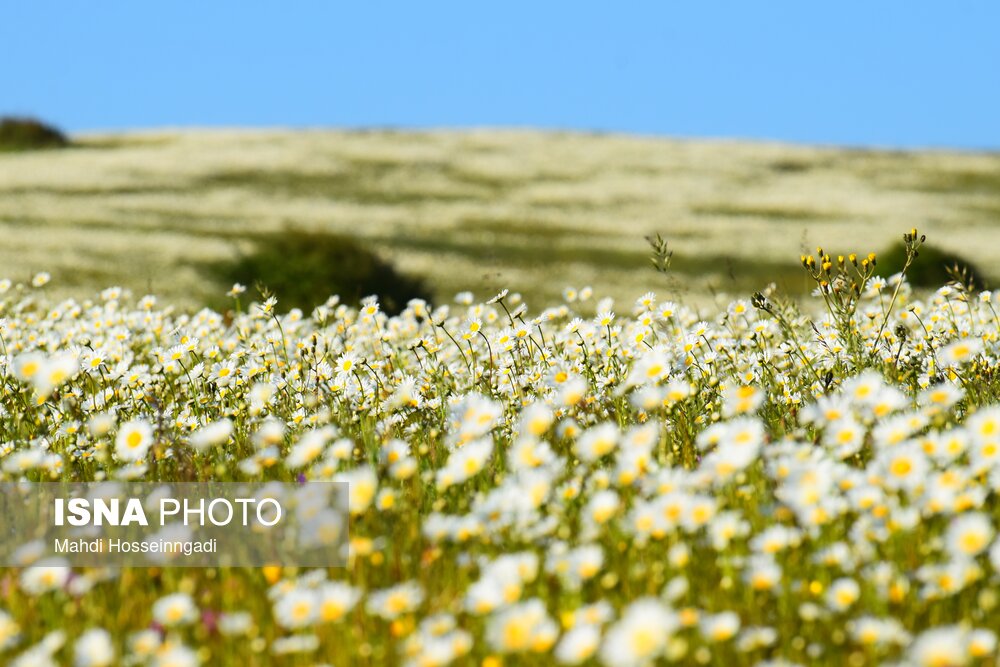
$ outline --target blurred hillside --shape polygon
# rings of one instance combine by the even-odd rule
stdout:
[[[914,225],[942,249],[960,252],[992,275],[1000,254],[1000,155],[831,149],[769,144],[516,131],[227,131],[214,130],[77,136],[71,148],[54,151],[0,153],[0,277],[26,281],[34,271],[51,271],[54,291],[80,296],[109,285],[120,285],[191,307],[216,298],[229,287],[217,284],[206,267],[250,251],[255,236],[289,228],[349,234],[406,273],[421,277],[440,300],[468,288],[484,299],[502,287],[521,292],[537,306],[549,305],[569,284],[630,301],[647,290],[697,300],[715,292],[736,293],[757,289],[772,281],[793,292],[805,287],[796,259],[819,243],[834,250],[880,251]],[[649,267],[646,236],[659,231],[674,249],[673,281],[667,283]]]

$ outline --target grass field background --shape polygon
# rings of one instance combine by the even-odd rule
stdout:
[[[834,250],[841,239],[854,250],[883,251],[905,228],[920,227],[938,247],[960,252],[992,276],[1000,252],[1000,155],[852,150],[724,141],[685,141],[620,136],[519,131],[273,131],[199,130],[77,136],[68,150],[0,154],[0,276],[25,281],[36,271],[51,271],[55,293],[80,296],[109,285],[119,285],[191,308],[217,297],[228,287],[216,284],[206,266],[247,251],[251,234],[291,228],[348,233],[407,271],[425,278],[439,300],[469,288],[485,299],[502,286],[521,292],[538,307],[553,301],[566,285],[594,287],[597,293],[630,300],[649,289],[666,290],[649,268],[645,236],[660,231],[674,249],[672,291],[696,303],[716,292],[742,294],[773,281],[793,293],[807,287],[795,258],[820,243]]]

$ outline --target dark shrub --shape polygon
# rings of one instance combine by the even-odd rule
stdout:
[[[412,298],[430,299],[428,291],[420,280],[400,274],[393,266],[349,237],[330,234],[292,230],[279,233],[261,235],[256,238],[253,251],[232,262],[215,268],[218,277],[228,283],[238,282],[251,287],[259,285],[277,296],[280,310],[298,307],[306,312],[323,303],[332,295],[339,295],[342,301],[354,305],[366,296],[377,295],[384,310],[392,314],[401,311]]]
[[[983,275],[972,263],[958,255],[930,245],[926,244],[920,247],[918,256],[913,262],[907,272],[907,281],[914,286],[935,289],[953,281],[956,276],[964,276],[962,282],[980,290],[985,287],[986,281]],[[904,245],[900,242],[891,247],[887,252],[877,254],[877,274],[887,277],[902,270],[906,257]]]
[[[29,118],[5,117],[0,120],[0,150],[13,151],[64,147],[69,145],[69,141],[61,131],[38,120]]]

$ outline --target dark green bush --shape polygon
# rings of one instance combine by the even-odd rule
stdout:
[[[962,282],[979,290],[986,286],[986,281],[983,275],[972,263],[960,256],[925,243],[920,247],[918,256],[913,262],[907,272],[907,281],[914,286],[935,289],[953,281],[957,276],[962,276]],[[904,244],[900,242],[892,246],[888,251],[877,254],[877,274],[887,277],[902,270],[906,257]]]
[[[276,296],[281,310],[297,307],[307,312],[336,293],[344,302],[356,305],[366,296],[376,295],[385,312],[398,313],[413,298],[429,299],[429,293],[421,280],[401,274],[390,264],[352,238],[330,234],[291,230],[279,233],[261,235],[256,238],[253,251],[240,257],[236,261],[215,267],[216,276],[227,283],[239,282],[249,287],[260,286]]]
[[[56,148],[68,146],[69,142],[65,135],[57,129],[38,120],[30,118],[5,117],[0,119],[0,151],[15,151],[48,148]]]

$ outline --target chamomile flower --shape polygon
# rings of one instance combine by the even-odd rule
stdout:
[[[115,453],[118,458],[124,461],[135,461],[144,459],[150,447],[153,443],[153,429],[147,420],[135,419],[122,424],[118,430],[115,441]]]
[[[982,342],[975,339],[962,339],[949,344],[943,347],[937,355],[943,365],[950,366],[957,366],[967,363],[983,350]]]
[[[371,504],[378,490],[378,477],[372,468],[363,466],[344,473],[337,474],[332,481],[347,483],[349,490],[349,507],[351,515],[358,515],[364,513]]]
[[[315,590],[296,587],[280,595],[274,605],[274,616],[277,623],[284,628],[294,630],[309,627],[316,622],[320,607],[319,597]]]
[[[204,451],[210,448],[220,446],[228,442],[233,432],[233,422],[229,419],[222,419],[202,427],[190,436],[189,443],[193,448],[200,451]]]
[[[929,465],[925,454],[920,446],[914,443],[894,447],[880,452],[877,459],[884,483],[888,488],[912,492],[924,484]]]
[[[488,643],[501,653],[523,653],[528,652],[543,653],[550,649],[558,637],[558,628],[553,620],[549,617],[545,608],[539,599],[532,599],[508,607],[491,617],[487,625],[486,635]]]
[[[20,627],[11,615],[0,608],[0,652],[16,644],[21,632]]]
[[[924,667],[936,667],[967,664],[969,658],[967,644],[967,631],[959,626],[944,626],[929,629],[919,635],[910,646],[907,655],[912,664]]]
[[[411,613],[420,605],[424,597],[424,593],[421,587],[415,582],[410,581],[385,589],[371,593],[368,599],[367,606],[368,612],[384,619],[392,620],[403,614]]]
[[[728,388],[723,392],[723,416],[728,418],[737,415],[755,412],[760,406],[764,399],[764,393],[757,387],[746,385],[741,385]]]
[[[360,599],[362,594],[360,590],[345,583],[339,582],[326,582],[317,591],[318,602],[317,618],[319,622],[336,622],[341,620],[353,609]]]
[[[22,571],[20,578],[20,584],[23,590],[31,595],[39,595],[63,588],[67,583],[71,575],[71,570],[66,560],[61,558],[48,558],[39,561]]]
[[[859,599],[860,593],[860,587],[855,579],[847,578],[840,578],[833,582],[827,592],[826,599],[827,605],[836,612],[844,612],[849,608]]]
[[[444,467],[437,471],[437,485],[439,489],[444,490],[455,484],[459,484],[479,473],[484,467],[493,451],[493,441],[484,437],[475,441],[467,443],[450,455],[448,461]]]
[[[74,667],[106,667],[114,663],[115,653],[110,634],[105,630],[96,628],[85,631],[74,643]]]
[[[993,539],[995,531],[992,523],[986,514],[979,512],[963,513],[954,518],[949,526],[945,535],[945,541],[946,549],[953,558],[969,558],[977,556],[988,548]]]
[[[613,424],[607,423],[590,428],[577,439],[575,446],[576,453],[584,461],[595,461],[610,453],[617,447],[619,434],[618,430]]]
[[[198,616],[198,610],[190,596],[184,593],[174,593],[161,598],[154,603],[152,609],[152,614],[157,623],[165,627],[173,627],[194,622]]]
[[[730,611],[705,616],[700,619],[699,624],[702,635],[709,641],[714,642],[719,642],[728,640],[734,637],[740,628],[740,620],[738,615],[734,612]]]
[[[582,624],[568,631],[562,638],[556,648],[554,654],[557,661],[562,664],[575,665],[583,663],[595,654],[600,646],[601,634],[599,627],[587,624]]]
[[[609,629],[600,651],[602,662],[607,665],[624,666],[648,664],[662,656],[672,635],[681,626],[677,614],[667,608],[660,601],[649,598],[644,598],[634,601],[625,609],[620,620]]]
[[[151,663],[151,667],[197,667],[201,662],[197,652],[182,644],[178,643],[172,643],[165,646],[156,654]]]

